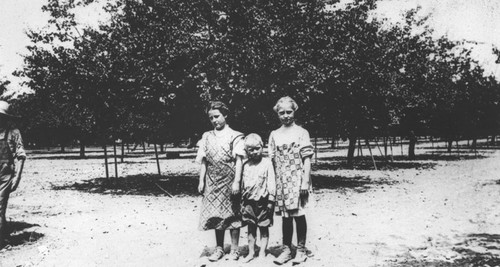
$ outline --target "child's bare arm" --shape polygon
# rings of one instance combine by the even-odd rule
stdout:
[[[240,191],[240,187],[242,175],[242,171],[243,163],[242,156],[238,155],[236,157],[235,171],[235,175],[234,180],[232,187],[232,193],[234,194],[238,194]]]
[[[305,157],[303,160],[304,165],[303,166],[304,170],[304,174],[301,185],[301,195],[309,193],[308,192],[311,181],[311,174],[310,176],[311,170],[311,157]]]
[[[269,195],[268,196],[269,203],[268,204],[268,208],[271,209],[274,207],[275,198],[276,194],[276,181],[274,165],[271,160],[268,168],[267,179],[267,186]]]
[[[198,187],[198,191],[201,195],[202,194],[204,193],[205,181],[206,172],[207,168],[207,164],[206,159],[202,159],[202,163],[200,165],[199,183]]]

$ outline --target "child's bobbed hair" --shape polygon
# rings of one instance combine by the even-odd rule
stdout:
[[[298,110],[298,105],[291,97],[287,96],[283,97],[282,97],[278,100],[273,108],[273,110],[277,113],[282,104],[286,103],[290,103],[292,107],[293,110],[296,111]]]
[[[257,134],[256,133],[252,133],[248,135],[244,138],[244,144],[245,148],[250,147],[248,146],[253,146],[258,145],[263,146],[263,142],[261,137]]]
[[[205,110],[206,115],[211,110],[219,110],[220,112],[223,116],[227,116],[229,113],[229,109],[226,104],[220,101],[210,101],[208,105]]]

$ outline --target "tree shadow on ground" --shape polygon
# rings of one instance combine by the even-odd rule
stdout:
[[[7,246],[13,247],[31,243],[33,243],[44,237],[44,234],[36,232],[37,231],[29,230],[33,227],[37,227],[41,226],[37,224],[32,224],[24,222],[10,221],[7,225],[7,232],[11,234],[7,236]]]
[[[128,195],[146,195],[165,196],[170,194],[172,196],[197,196],[198,176],[188,175],[164,176],[145,174],[128,176],[121,178],[97,178],[71,184],[57,185],[52,186],[52,190],[75,190],[90,193],[105,194]],[[349,177],[312,175],[313,186],[315,190],[326,189],[333,189],[333,190],[350,188],[358,192],[366,192],[369,188],[379,185],[391,185],[396,183],[395,181],[378,179],[376,180],[361,176]]]
[[[159,157],[160,160],[164,160],[181,159],[194,159],[196,158],[196,154],[191,153],[191,154],[186,153],[175,157],[168,157],[164,155]],[[156,157],[152,157],[148,159],[151,160],[156,160]]]
[[[31,158],[38,159],[60,160],[81,160],[96,159],[100,159],[104,160],[104,155],[87,155],[84,157],[80,157],[80,155],[76,154],[67,155],[63,155],[57,154],[59,155],[45,155],[37,156],[39,155],[31,156]],[[140,158],[145,156],[147,155],[142,155],[136,154],[138,155],[125,155],[124,158]],[[109,162],[110,162],[114,161],[114,157],[112,155],[108,155],[108,158]],[[121,155],[116,157],[119,162],[121,158],[121,157]]]
[[[415,160],[420,160],[443,161],[449,161],[466,160],[483,159],[488,157],[487,155],[493,153],[489,151],[487,152],[481,151],[483,152],[463,151],[454,151],[450,152],[444,151],[437,151],[433,148],[431,151],[427,151],[422,154],[416,155]],[[408,156],[398,156],[399,159],[404,160],[408,160]]]
[[[358,157],[354,158],[354,163],[352,167],[348,166],[346,157],[328,157],[320,158],[322,162],[314,163],[312,165],[312,170],[335,170],[344,169],[367,170],[373,170],[375,169],[372,158],[368,156]],[[394,157],[394,161],[387,160],[382,157],[375,157],[375,162],[378,170],[389,170],[412,169],[426,169],[433,168],[438,164],[431,162],[408,161],[409,160],[403,161],[396,158],[398,157]]]
[[[198,177],[191,175],[162,176],[147,174],[142,174],[140,175],[133,175],[120,178],[98,178],[82,181],[84,182],[63,185],[59,186],[53,184],[52,189],[57,190],[74,190],[91,193],[106,194],[129,195],[153,195],[157,196],[164,195],[180,196],[184,195],[189,196],[194,196],[198,195],[197,191],[198,183]]]
[[[315,175],[311,175],[313,187],[315,190],[326,189],[338,190],[341,189],[352,189],[357,192],[361,193],[366,191],[374,186],[387,185],[392,185],[397,183],[396,181],[392,181],[387,179],[380,179],[376,180],[363,176],[346,177],[338,176],[329,176]]]
[[[455,244],[453,250],[457,252],[461,255],[461,259],[460,259],[455,262],[468,266],[500,266],[500,256],[498,253],[500,250],[500,234],[474,233],[476,234],[470,234],[466,236],[463,242]]]
[[[480,234],[470,234],[464,237],[464,241],[453,245],[452,250],[458,254],[454,259],[446,260],[428,260],[410,259],[403,262],[392,265],[391,266],[405,267],[414,266],[442,266],[446,267],[459,266],[475,267],[492,266],[500,266],[500,256],[498,253],[500,250],[500,234],[488,234],[482,233]]]

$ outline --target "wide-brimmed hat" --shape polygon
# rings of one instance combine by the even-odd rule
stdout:
[[[19,118],[19,116],[16,116],[10,113],[9,110],[9,106],[10,106],[8,102],[0,100],[0,116],[4,116],[10,118]]]

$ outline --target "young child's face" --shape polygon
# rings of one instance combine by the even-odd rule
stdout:
[[[225,116],[217,109],[211,109],[210,111],[209,109],[208,116],[210,121],[215,129],[220,130],[224,128],[226,124],[226,116]]]
[[[282,103],[279,108],[278,111],[278,116],[282,124],[286,126],[291,125],[294,121],[294,111],[291,103]]]
[[[263,149],[261,144],[253,144],[249,145],[246,145],[245,149],[247,153],[248,158],[251,160],[257,160],[261,158],[262,156],[262,151]]]

